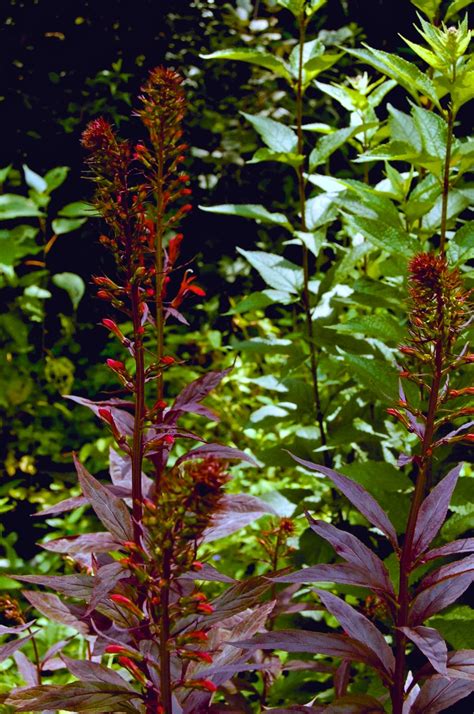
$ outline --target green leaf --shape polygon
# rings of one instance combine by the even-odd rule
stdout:
[[[439,7],[441,3],[441,0],[411,0],[412,4],[427,15],[431,21],[437,16]],[[472,0],[467,0],[470,2]]]
[[[323,43],[318,39],[315,39],[304,43],[303,47],[302,60],[303,69],[305,68],[308,62],[320,56],[324,53],[325,47]],[[298,77],[300,61],[300,45],[296,44],[289,56],[289,63],[295,77]]]
[[[85,284],[82,278],[78,275],[68,272],[55,274],[52,278],[52,282],[57,286],[65,290],[68,294],[71,300],[74,309],[76,310],[85,292]]]
[[[0,169],[0,188],[4,184],[12,168],[12,164],[9,165]]]
[[[5,194],[0,196],[0,220],[7,220],[22,217],[42,217],[43,213],[38,208],[36,204],[31,199],[15,194]]]
[[[253,292],[245,297],[234,307],[224,314],[230,315],[233,314],[241,314],[252,311],[264,309],[274,302],[262,292]]]
[[[65,180],[70,170],[70,168],[66,166],[60,166],[52,169],[48,171],[44,177],[44,179],[47,185],[48,193],[52,192],[61,185]]]
[[[441,117],[433,112],[417,107],[413,107],[412,112],[415,125],[422,140],[422,146],[427,155],[437,158],[440,162],[444,162],[446,155],[446,150],[448,130],[446,121]]]
[[[390,134],[394,142],[402,142],[408,144],[411,149],[416,153],[422,152],[422,138],[419,133],[417,126],[413,118],[409,115],[397,109],[388,103],[387,108],[390,115],[389,120],[389,124]]]
[[[247,161],[247,164],[254,164],[269,161],[274,161],[286,164],[296,168],[304,161],[304,156],[294,153],[284,153],[271,151],[270,149],[262,148],[256,151],[251,160]]]
[[[464,210],[470,206],[471,202],[470,198],[462,190],[453,189],[448,193],[447,210],[447,220],[448,224]],[[441,224],[442,210],[442,196],[439,196],[430,211],[424,215],[422,227],[423,232],[434,233]]]
[[[385,491],[389,493],[412,490],[413,485],[407,475],[387,462],[370,460],[365,462],[355,461],[349,464],[345,464],[341,469],[342,473],[360,484],[366,488],[376,497],[381,491]]]
[[[204,59],[224,59],[241,61],[265,68],[270,70],[275,74],[285,79],[290,82],[292,78],[290,69],[284,60],[266,51],[248,48],[227,48],[208,54],[201,54],[200,57]]]
[[[23,257],[34,254],[40,251],[41,247],[36,244],[35,238],[38,233],[38,229],[32,226],[26,225],[20,225],[11,230],[0,230],[0,270],[8,273],[12,277],[13,273],[12,269]]]
[[[246,251],[237,247],[238,252],[246,258],[249,262],[259,273],[268,286],[276,290],[280,290],[292,294],[296,294],[301,290],[303,279],[303,272],[301,268],[278,255],[273,254],[260,251]]]
[[[219,214],[232,215],[248,218],[264,223],[278,225],[286,228],[291,231],[293,230],[286,216],[280,213],[271,213],[261,205],[253,204],[222,204],[209,207],[199,206],[200,210],[207,212]]]
[[[358,333],[366,335],[369,337],[379,338],[383,335],[383,339],[392,342],[399,343],[406,338],[406,330],[394,319],[386,315],[378,314],[374,314],[369,316],[363,316],[335,325],[328,326],[328,329],[332,329],[340,333],[347,333],[351,334]]]
[[[453,608],[446,612],[441,616],[437,616],[430,619],[430,626],[435,627],[454,649],[474,648],[474,610],[467,605],[461,605]]]
[[[336,218],[338,211],[333,197],[327,194],[320,194],[307,200],[305,207],[305,218],[306,226],[308,231],[314,231],[318,228],[326,224],[331,222]]]
[[[445,17],[445,22],[453,16],[458,13],[466,7],[472,4],[472,0],[454,0],[449,6],[446,12]]]
[[[69,218],[58,218],[52,221],[52,228],[54,232],[57,236],[71,232],[75,230],[84,224],[87,220],[87,218],[68,219]]]
[[[396,81],[407,90],[406,91],[418,101],[420,93],[426,96],[439,108],[439,103],[434,84],[428,76],[419,70],[416,65],[396,55],[377,50],[366,45],[366,49],[354,49],[346,48],[346,51]]]
[[[79,201],[68,204],[61,209],[58,213],[59,216],[70,218],[80,218],[84,217],[86,218],[97,217],[101,215],[97,210],[92,204],[83,201]]]
[[[448,262],[454,265],[461,265],[474,258],[474,221],[469,221],[460,228],[449,242],[447,252]]]
[[[346,352],[344,353],[344,360],[351,374],[356,381],[360,380],[364,386],[368,388],[377,398],[390,402],[397,399],[398,387],[398,374],[395,368],[391,366],[388,362],[376,359],[370,359],[365,357],[353,355]]]
[[[35,285],[29,285],[24,291],[24,295],[26,296],[43,300],[44,299],[48,299],[52,296],[50,291],[39,286]]]
[[[251,115],[244,112],[240,112],[252,125],[262,138],[265,143],[272,151],[286,153],[296,153],[297,149],[297,135],[291,128],[272,119],[265,117],[255,115]]]
[[[402,229],[385,223],[380,220],[359,216],[354,216],[346,214],[345,219],[351,231],[359,232],[375,246],[384,250],[392,255],[397,254],[409,258],[416,252],[417,248],[416,242]]]
[[[316,146],[312,151],[309,158],[309,170],[312,171],[318,166],[325,163],[332,153],[342,146],[351,137],[360,130],[360,127],[349,127],[337,130],[319,139]]]
[[[23,164],[23,169],[26,183],[29,187],[33,189],[38,193],[45,193],[48,187],[47,183],[43,177],[36,173],[32,170],[25,164]]]

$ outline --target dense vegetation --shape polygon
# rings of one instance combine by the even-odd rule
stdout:
[[[28,30],[22,3],[9,0],[3,32],[6,71],[3,163],[0,172],[0,328],[2,359],[0,366],[0,710],[5,711],[64,711],[169,713],[232,712],[424,713],[470,711],[474,700],[474,646],[469,593],[473,578],[472,367],[474,224],[471,220],[473,143],[469,134],[474,82],[468,0],[406,0],[396,12],[390,0],[369,3],[338,0],[260,0],[118,3],[64,7],[38,0],[28,8]]]

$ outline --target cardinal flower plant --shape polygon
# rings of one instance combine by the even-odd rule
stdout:
[[[112,126],[102,118],[92,121],[84,132],[82,142],[89,155],[88,164],[96,188],[94,202],[108,229],[100,239],[116,259],[118,278],[94,277],[99,297],[112,309],[125,317],[129,331],[110,316],[102,321],[121,346],[127,358],[106,360],[120,383],[122,396],[97,402],[72,396],[75,401],[90,407],[109,429],[116,444],[111,451],[111,484],[100,483],[75,459],[82,496],[56,504],[42,515],[57,514],[85,504],[92,506],[104,531],[46,542],[46,549],[69,556],[78,572],[59,576],[23,576],[22,581],[54,588],[65,600],[54,594],[26,590],[25,597],[34,608],[52,620],[70,626],[86,639],[88,657],[81,661],[62,656],[62,664],[78,681],[60,685],[42,683],[53,652],[40,656],[35,643],[35,663],[31,663],[19,649],[35,636],[34,624],[26,621],[15,602],[7,603],[13,626],[1,630],[12,635],[27,630],[27,635],[7,644],[0,653],[4,658],[16,652],[21,674],[30,686],[11,693],[6,702],[18,711],[58,710],[161,713],[206,711],[211,697],[228,675],[221,668],[241,654],[235,647],[222,651],[222,632],[232,637],[232,625],[239,624],[239,632],[252,634],[262,627],[270,607],[248,610],[270,584],[258,578],[242,585],[196,559],[199,543],[239,528],[267,509],[255,498],[225,496],[224,488],[229,476],[225,465],[232,459],[252,461],[246,454],[231,447],[207,442],[180,425],[181,417],[193,413],[216,420],[216,415],[201,402],[229,371],[209,372],[183,388],[171,404],[165,399],[167,373],[179,360],[166,351],[165,329],[170,320],[188,324],[180,311],[187,298],[206,296],[189,267],[179,264],[183,235],[177,231],[182,218],[189,212],[189,176],[181,170],[187,148],[182,139],[185,98],[181,77],[171,70],[157,67],[144,85],[137,114],[148,134],[147,141],[134,143],[117,137]],[[229,583],[231,588],[212,605],[195,582],[205,580]],[[176,441],[198,441],[198,446],[169,461]],[[217,653],[221,670],[209,670]],[[53,649],[56,656],[68,642],[59,642]],[[238,499],[239,519],[230,515]],[[220,639],[213,630],[219,622]],[[227,631],[225,620],[234,617]]]

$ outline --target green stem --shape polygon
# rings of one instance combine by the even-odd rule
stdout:
[[[321,444],[326,447],[327,439],[321,402],[317,370],[317,350],[315,345],[313,324],[312,320],[309,284],[309,252],[307,246],[303,243],[303,288],[302,299],[305,316],[308,344],[309,346],[314,406],[320,433]],[[299,21],[299,53],[298,76],[296,91],[296,117],[297,139],[297,153],[303,157],[304,153],[303,128],[303,99],[304,95],[303,80],[303,58],[307,21],[303,13]],[[306,183],[304,174],[305,168],[304,160],[297,168],[299,203],[301,218],[301,230],[307,233],[306,214]],[[324,461],[326,466],[330,465],[329,453],[324,450]]]

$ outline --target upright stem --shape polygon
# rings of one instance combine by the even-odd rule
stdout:
[[[160,684],[162,704],[166,714],[172,714],[172,691],[171,680],[170,653],[168,647],[168,643],[170,635],[169,597],[170,593],[169,587],[171,571],[171,552],[168,548],[163,555],[163,565],[162,580],[163,584],[160,590],[160,605],[162,614],[161,619],[159,648],[160,650]]]
[[[419,511],[425,496],[426,487],[430,479],[431,463],[431,451],[434,433],[435,423],[442,377],[443,355],[443,339],[441,335],[437,340],[435,347],[433,380],[431,386],[426,422],[426,428],[423,440],[420,458],[420,465],[409,515],[405,538],[402,550],[400,562],[399,590],[398,599],[399,609],[396,623],[395,644],[395,668],[394,683],[391,691],[393,714],[402,714],[404,699],[406,638],[399,628],[408,626],[408,618],[410,601],[409,578],[413,563],[413,540]],[[443,325],[441,320],[439,335],[443,334]],[[443,305],[439,305],[442,316]]]
[[[145,377],[143,344],[141,332],[141,317],[139,311],[139,286],[135,282],[132,287],[132,314],[134,337],[134,351],[136,371],[135,376],[135,407],[132,452],[132,512],[135,543],[139,544],[141,535],[142,507],[142,485],[141,480],[143,456],[143,423],[145,408]]]
[[[443,178],[442,201],[441,221],[440,232],[440,252],[443,256],[446,251],[446,239],[447,217],[448,202],[450,186],[450,169],[454,121],[454,115],[451,107],[449,107],[447,111],[448,120],[447,139],[446,153],[445,160]]]
[[[311,311],[309,284],[309,252],[307,246],[303,243],[303,290],[302,299],[305,316],[308,342],[310,353],[310,360],[315,411],[320,433],[321,444],[326,447],[327,439],[321,403],[317,371],[317,351],[314,340],[314,334]],[[304,45],[305,41],[307,21],[303,13],[299,21],[299,53],[298,76],[296,91],[296,117],[297,139],[297,151],[299,155],[303,155],[304,148],[302,124],[303,120],[303,99],[304,95],[303,80]],[[301,228],[302,232],[307,232],[306,215],[306,183],[304,175],[305,167],[303,162],[297,167],[299,203],[301,218]],[[330,466],[329,452],[324,451],[324,461],[326,466]]]
[[[164,215],[165,211],[164,198],[164,138],[163,127],[160,126],[157,148],[158,168],[156,191],[157,212],[155,246],[155,297],[156,319],[156,354],[158,365],[158,372],[156,381],[157,387],[157,400],[162,402],[164,394],[163,376],[161,371],[160,364],[164,354],[164,330],[163,289],[163,249]],[[157,490],[160,484],[163,468],[162,454],[158,454],[155,460],[155,482]],[[161,407],[157,413],[158,420],[161,420],[162,412]]]

